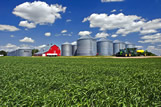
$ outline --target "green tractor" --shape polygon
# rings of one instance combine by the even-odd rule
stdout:
[[[120,49],[120,50],[116,55],[116,56],[121,57],[126,57],[137,56],[137,55],[136,49],[138,48],[127,48],[125,49]]]

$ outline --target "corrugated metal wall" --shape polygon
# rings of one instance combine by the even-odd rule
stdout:
[[[72,45],[70,43],[66,42],[65,44],[64,42],[61,46],[62,54],[61,52],[62,56],[72,56]]]
[[[10,52],[9,51],[7,55],[10,56],[32,56],[32,49],[20,49]]]
[[[72,45],[72,55],[75,56],[77,55],[77,45]]]
[[[77,55],[80,56],[93,56],[97,54],[96,40],[94,39],[90,36],[83,36],[77,40]]]
[[[109,40],[108,40],[105,38],[100,38],[102,39],[98,40],[97,45],[97,51],[98,55],[105,56],[109,56],[113,55],[113,42]]]
[[[114,51],[113,49],[114,54],[118,53],[120,50],[121,49],[125,49],[126,47],[125,48],[125,43],[123,42],[117,42],[119,43],[114,43],[113,45],[114,49],[113,47]]]

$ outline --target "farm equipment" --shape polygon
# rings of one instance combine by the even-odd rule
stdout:
[[[128,48],[124,49],[120,49],[120,51],[115,55],[118,57],[126,57],[139,56],[146,56],[146,51],[142,50],[135,50],[138,48]]]

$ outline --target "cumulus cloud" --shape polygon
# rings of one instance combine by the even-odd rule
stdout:
[[[115,38],[119,35],[114,34],[110,37]]]
[[[154,30],[152,29],[156,30],[161,28],[161,17],[160,19],[156,19],[149,21],[148,22],[144,24],[143,29],[144,30]]]
[[[149,29],[147,30],[143,29],[145,30],[141,30],[140,33],[142,35],[154,33],[158,32],[154,29]]]
[[[36,46],[33,48],[40,50],[48,45],[43,44],[45,45]]]
[[[159,48],[154,47],[156,46],[148,46],[146,50],[148,50],[148,51],[160,56],[161,56],[161,49]]]
[[[135,46],[135,48],[139,49],[143,49],[143,46]]]
[[[125,0],[101,0],[101,2],[123,2]]]
[[[20,42],[33,43],[34,43],[34,40],[33,39],[28,37],[24,37],[23,39],[19,40]]]
[[[122,41],[118,40],[114,40],[113,42],[115,43],[120,42]]]
[[[3,50],[8,52],[11,51],[18,49],[19,47],[13,44],[9,43],[4,46],[0,46],[0,50]]]
[[[91,34],[93,32],[87,31],[81,31],[77,34],[81,36],[86,36]]]
[[[36,24],[44,25],[45,24],[52,24],[54,23],[56,19],[60,19],[61,17],[61,16],[60,12],[64,12],[66,11],[66,7],[61,6],[63,5],[53,4],[49,5],[45,2],[39,1],[35,1],[33,2],[26,2],[15,7],[12,13],[15,15],[27,20],[28,21],[33,23]]]
[[[61,33],[66,33],[68,31],[66,30],[62,30]]]
[[[115,9],[110,12],[116,12],[116,9]]]
[[[18,46],[14,44],[9,43],[3,46],[0,46],[0,50],[3,50],[8,52],[13,51],[19,49],[38,49],[39,50],[47,46],[45,45],[35,46],[24,44],[22,44]]]
[[[77,45],[77,41],[75,41],[70,44],[74,45]]]
[[[147,35],[140,38],[144,40],[143,41],[139,41],[137,42],[144,43],[153,43],[151,44],[157,43],[161,43],[161,33],[159,33],[152,35]]]
[[[64,32],[63,34],[63,32],[59,34],[55,34],[55,36],[72,36],[73,34],[73,32],[69,33]]]
[[[0,25],[0,31],[9,31],[13,32],[14,31],[18,31],[20,29],[14,26],[8,25]]]
[[[67,19],[66,22],[71,22],[72,20],[71,19]]]
[[[121,34],[126,35],[132,32],[138,32],[140,29],[140,27],[143,23],[142,18],[135,15],[127,15],[127,16],[122,13],[118,14],[112,14],[108,16],[107,14],[97,14],[95,13],[90,16],[86,18],[84,18],[83,22],[89,21],[90,23],[90,27],[92,28],[99,27],[101,31],[110,30],[119,29],[116,34]]]
[[[104,32],[100,32],[102,33],[97,33],[95,37],[96,38],[107,38],[105,37],[109,36],[109,34]]]
[[[27,21],[20,21],[19,26],[26,27],[30,29],[32,28],[36,28],[36,25],[34,23],[30,23]]]
[[[101,31],[112,30],[116,30],[116,35],[120,35],[125,36],[131,33],[139,32],[142,35],[150,34],[159,32],[156,30],[161,29],[161,19],[156,19],[148,21],[141,17],[134,15],[125,15],[122,13],[117,14],[113,14],[109,15],[104,13],[100,14],[94,13],[88,17],[84,18],[83,22],[89,21],[90,23],[90,27],[92,28],[96,28],[96,27],[100,28]]]
[[[64,36],[72,36],[72,34],[70,33],[68,34],[61,34]]]
[[[13,38],[14,36],[15,35],[11,35],[9,36]]]
[[[44,35],[48,37],[52,35],[51,34],[50,32],[46,32]]]

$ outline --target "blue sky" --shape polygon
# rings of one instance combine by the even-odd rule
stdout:
[[[157,54],[161,54],[161,13],[160,15],[161,7],[161,0],[103,0],[43,0],[39,1],[31,0],[1,0],[0,7],[0,50],[5,50],[9,51],[20,48],[24,47],[41,48],[47,44],[51,43],[55,44],[59,46],[65,42],[73,42],[77,40],[81,36],[90,34],[92,36],[98,39],[101,37],[106,37],[111,40],[115,40],[126,41],[136,44],[139,48],[146,49],[153,52]]]

